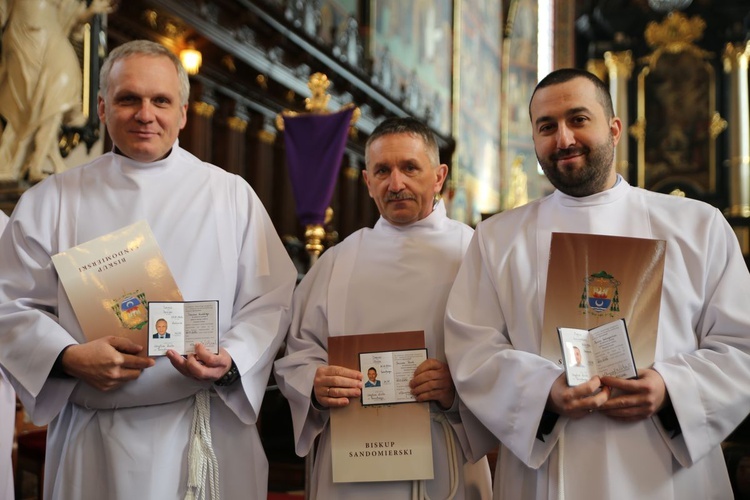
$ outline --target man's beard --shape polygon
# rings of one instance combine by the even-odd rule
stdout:
[[[611,134],[607,143],[596,145],[593,149],[586,147],[561,150],[544,160],[537,155],[540,164],[545,174],[553,186],[565,194],[576,197],[588,196],[605,190],[608,186],[606,185],[609,178],[614,158],[614,142]],[[573,154],[585,154],[584,167],[576,169],[561,169],[557,167],[557,162],[560,157],[565,157]]]

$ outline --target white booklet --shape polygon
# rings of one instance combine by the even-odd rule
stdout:
[[[216,299],[207,301],[175,302],[161,302],[153,301],[148,303],[148,356],[155,356],[164,355],[168,349],[172,349],[183,355],[195,353],[195,343],[200,343],[214,354],[218,353],[218,313],[219,303]]]
[[[619,377],[628,379],[637,378],[636,367],[625,321],[622,318],[588,330],[582,329],[558,327],[558,333],[563,355],[563,363],[566,370],[567,385],[573,386],[586,382],[594,375]]]

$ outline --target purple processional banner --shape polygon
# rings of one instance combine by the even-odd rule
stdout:
[[[284,116],[284,136],[289,173],[295,199],[298,218],[303,225],[323,224],[326,210],[330,203],[340,167],[347,139],[353,107],[342,111],[326,115],[318,114],[302,114],[294,116]]]

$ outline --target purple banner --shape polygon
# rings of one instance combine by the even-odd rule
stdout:
[[[303,225],[320,224],[324,223],[325,211],[331,200],[347,139],[353,108],[327,115],[302,114],[290,117],[284,117],[284,136],[289,173],[295,199],[298,218]]]

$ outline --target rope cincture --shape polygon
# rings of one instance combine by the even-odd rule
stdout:
[[[450,424],[443,413],[435,413],[430,416],[436,421],[440,423],[444,433],[448,455],[448,463],[450,491],[446,500],[452,500],[456,495],[458,488],[459,462],[455,439],[452,428]],[[412,482],[412,500],[431,500],[427,493],[427,489],[425,480],[416,480]]]
[[[185,500],[206,500],[206,481],[210,490],[210,496],[212,500],[221,500],[218,489],[219,481],[219,471],[217,458],[213,449],[210,425],[210,391],[205,389],[196,393],[194,410],[188,456],[188,479]]]

